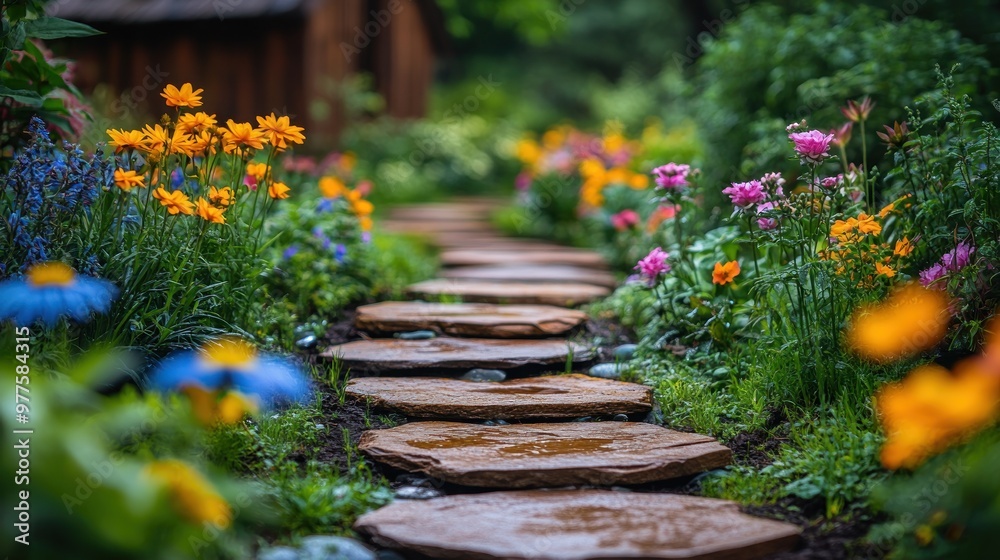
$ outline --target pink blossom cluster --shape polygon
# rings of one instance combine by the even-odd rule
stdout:
[[[926,287],[933,284],[950,273],[959,271],[970,263],[975,252],[975,247],[965,242],[960,242],[954,249],[944,254],[939,261],[939,262],[919,273],[920,283]]]
[[[834,138],[834,134],[826,134],[818,130],[811,130],[806,132],[791,132],[788,137],[794,144],[794,148],[803,164],[817,165],[823,162],[825,158],[829,157],[828,149]]]
[[[669,254],[663,251],[661,247],[656,247],[645,257],[638,262],[634,269],[638,271],[640,277],[650,285],[654,283],[659,276],[670,272],[671,267],[668,262]]]
[[[746,209],[762,202],[766,199],[767,195],[761,181],[755,180],[741,183],[732,183],[730,187],[723,189],[723,193],[728,195],[734,205],[742,209]]]
[[[641,219],[638,213],[635,210],[627,209],[610,216],[610,223],[617,231],[624,231],[632,228],[638,225]]]
[[[687,178],[691,172],[690,165],[680,164],[671,162],[653,169],[652,172],[655,177],[655,181],[658,187],[664,189],[678,189],[689,185]]]
[[[770,217],[766,216],[767,213],[776,209],[777,205],[773,202],[765,202],[757,206],[757,214],[762,216],[757,218],[757,224],[760,229],[764,231],[773,230],[779,226],[777,218]]]

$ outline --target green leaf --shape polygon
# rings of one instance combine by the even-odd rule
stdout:
[[[28,37],[43,39],[47,40],[68,37],[84,37],[102,34],[103,33],[85,24],[55,17],[44,16],[36,19],[25,22],[25,32]]]
[[[0,97],[8,97],[19,103],[32,106],[41,106],[43,102],[42,98],[35,92],[28,90],[16,90],[0,85]]]

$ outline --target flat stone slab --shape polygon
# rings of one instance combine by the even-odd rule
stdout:
[[[326,358],[339,357],[349,367],[372,370],[397,370],[443,368],[480,368],[505,369],[533,365],[564,364],[572,351],[574,361],[588,361],[593,355],[589,348],[561,339],[515,340],[440,337],[423,340],[379,339],[355,341],[330,347],[320,355]]]
[[[599,490],[530,490],[457,495],[424,501],[398,501],[359,518],[354,527],[382,546],[416,552],[433,558],[481,560],[511,559],[554,560],[659,559],[752,560],[793,549],[799,538],[800,528],[795,525],[743,514],[735,502],[675,494],[619,492]]]
[[[578,374],[569,374],[520,379],[501,382],[479,382],[439,378],[367,377],[349,380],[346,389],[347,395],[355,399],[369,401],[375,408],[399,413],[410,418],[483,420],[488,419],[524,420],[573,418],[585,416],[646,413],[652,409],[652,388],[643,385],[595,378]]]
[[[499,488],[525,488],[588,484],[609,485],[646,483],[691,475],[729,465],[732,458],[732,451],[709,436],[674,431],[651,424],[635,422],[589,422],[489,425],[434,421],[409,423],[390,429],[369,431],[362,434],[359,449],[374,460],[403,470],[420,472],[445,481],[468,486]]]
[[[485,266],[470,266],[446,269],[441,272],[442,277],[451,279],[482,280],[509,282],[561,282],[584,283],[613,288],[620,284],[613,275],[605,271],[584,268],[567,265],[489,265]]]
[[[501,305],[477,303],[383,302],[357,308],[355,326],[360,330],[373,333],[403,332],[427,329],[450,335],[491,338],[521,338],[555,336],[565,333],[586,321],[588,315],[581,311],[546,305]]]
[[[479,234],[495,232],[493,225],[485,221],[435,221],[413,220],[385,220],[379,223],[381,229],[386,231],[416,234],[434,234],[448,232],[457,232],[462,233],[467,232]]]
[[[440,256],[440,262],[444,266],[498,265],[521,264],[561,264],[600,268],[606,267],[606,261],[599,253],[571,248],[562,248],[557,250],[548,248],[535,248],[528,246],[518,249],[512,249],[502,246],[496,249],[455,249],[442,252]]]
[[[525,304],[540,304],[571,307],[597,300],[610,294],[610,289],[592,284],[574,283],[511,282],[482,280],[436,279],[413,284],[406,289],[410,297],[423,298],[436,298],[442,296],[455,296],[466,302]]]

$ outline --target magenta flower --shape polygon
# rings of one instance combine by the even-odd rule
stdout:
[[[528,171],[523,171],[517,175],[515,179],[515,188],[519,191],[524,191],[528,190],[531,186],[532,182],[532,176]]]
[[[843,176],[844,175],[840,174],[834,177],[829,177],[823,178],[820,182],[821,186],[826,189],[831,190],[843,184]]]
[[[760,229],[764,231],[772,230],[778,227],[778,221],[776,218],[768,217],[759,217],[757,220],[757,224]],[[771,202],[766,202],[757,206],[757,214],[763,214],[775,209],[776,207],[775,203]]]
[[[640,216],[635,210],[627,209],[610,216],[611,225],[618,231],[624,231],[638,225],[640,221]]]
[[[762,183],[756,180],[742,183],[732,183],[731,187],[725,189],[721,192],[728,195],[735,206],[742,208],[746,208],[764,201],[766,196]]]
[[[798,154],[802,163],[815,165],[822,163],[823,160],[830,155],[827,151],[834,138],[834,134],[825,134],[818,130],[812,130],[807,132],[794,132],[789,135],[789,139],[793,140],[795,150]]]
[[[947,275],[948,271],[942,264],[938,263],[919,273],[920,282],[924,287],[928,287],[938,280]]]
[[[942,256],[940,262],[949,272],[957,271],[963,268],[969,264],[976,248],[964,242],[960,242],[955,248]]]
[[[668,189],[676,189],[688,186],[687,178],[691,171],[690,165],[671,163],[653,169],[652,172],[655,177],[655,181],[659,188]]]
[[[785,181],[780,172],[770,172],[772,173],[767,173],[759,180],[762,185],[769,193],[771,197],[784,197],[783,187]]]
[[[671,266],[667,261],[669,258],[669,254],[664,252],[659,246],[651,251],[647,256],[640,260],[634,268],[635,270],[639,271],[639,276],[647,282],[651,286],[659,276],[670,272]]]

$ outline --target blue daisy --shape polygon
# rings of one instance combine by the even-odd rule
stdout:
[[[34,265],[27,270],[24,277],[0,282],[0,320],[13,319],[17,325],[29,325],[40,318],[46,326],[54,326],[64,315],[80,322],[86,321],[93,312],[106,313],[119,290],[110,282],[76,274],[72,268],[62,262],[48,262]]]
[[[209,390],[227,389],[258,397],[264,405],[274,405],[306,401],[311,393],[308,380],[298,367],[288,360],[277,356],[258,352],[251,344],[239,338],[224,338],[207,343],[197,350],[180,352],[164,360],[150,377],[152,388],[163,391],[174,391],[193,386]]]

